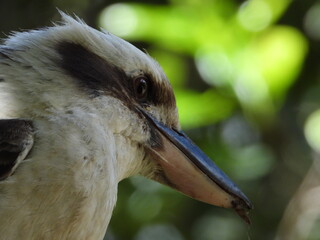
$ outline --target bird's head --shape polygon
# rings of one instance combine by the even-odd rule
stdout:
[[[17,52],[10,55],[13,60],[28,63],[44,80],[34,80],[32,84],[27,84],[23,87],[38,98],[37,102],[50,102],[50,107],[68,114],[76,114],[74,106],[80,106],[82,110],[90,114],[94,112],[101,123],[107,127],[117,139],[116,143],[118,167],[121,173],[120,179],[136,174],[140,174],[174,188],[191,197],[204,202],[226,208],[233,208],[248,221],[246,212],[252,208],[250,201],[236,186],[180,129],[175,97],[171,86],[161,67],[149,56],[125,41],[109,33],[95,30],[81,22],[63,14],[64,23],[47,29],[26,33],[18,34],[6,41],[7,51]],[[47,89],[42,89],[45,81]]]

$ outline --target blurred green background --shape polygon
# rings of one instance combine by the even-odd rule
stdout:
[[[4,38],[10,32],[47,26],[60,19],[57,8],[70,14],[74,13],[96,28],[101,27],[129,41],[138,47],[145,50],[160,63],[172,83],[176,94],[182,128],[240,187],[252,201],[255,207],[251,214],[252,225],[248,226],[230,210],[220,209],[188,198],[168,188],[140,177],[131,178],[120,183],[118,201],[106,238],[112,240],[182,240],[297,239],[320,239],[320,196],[318,188],[320,184],[318,157],[320,144],[320,0],[247,0],[144,0],[139,1],[81,0],[0,0],[0,35]]]

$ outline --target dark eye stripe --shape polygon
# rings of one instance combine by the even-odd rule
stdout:
[[[57,44],[56,49],[61,57],[57,63],[66,73],[74,78],[80,87],[88,92],[90,96],[95,97],[104,94],[112,95],[123,101],[128,107],[132,106],[135,98],[137,102],[141,102],[136,97],[135,93],[134,78],[128,77],[124,71],[91,51],[80,44],[64,41]],[[151,82],[152,90],[148,93],[147,104],[160,105],[175,106],[175,98],[172,89],[168,83],[159,82],[152,79],[152,74],[145,74],[145,77]]]
[[[107,62],[99,56],[86,49],[86,48],[79,44],[68,42],[62,42],[57,45],[57,50],[62,58],[59,64],[67,73],[73,77],[78,80],[80,86],[85,88],[92,94],[99,95],[99,92],[119,90],[121,91],[128,86],[127,78],[125,72],[121,70],[113,65]]]

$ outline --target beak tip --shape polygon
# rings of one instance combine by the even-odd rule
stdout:
[[[232,204],[234,209],[239,216],[249,225],[251,225],[251,221],[249,217],[249,211],[253,209],[253,206],[249,200],[247,201],[240,200],[238,201],[233,201]]]
[[[236,210],[237,214],[249,225],[251,225],[251,221],[248,214],[249,212],[245,210]]]

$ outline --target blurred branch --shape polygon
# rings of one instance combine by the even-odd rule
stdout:
[[[275,240],[298,240],[315,239],[319,239],[319,236],[312,236],[312,232],[320,215],[320,201],[319,203],[320,195],[320,158],[319,154],[315,154],[313,164],[306,175],[301,185],[296,193],[291,200],[285,212],[279,227],[277,236]]]

